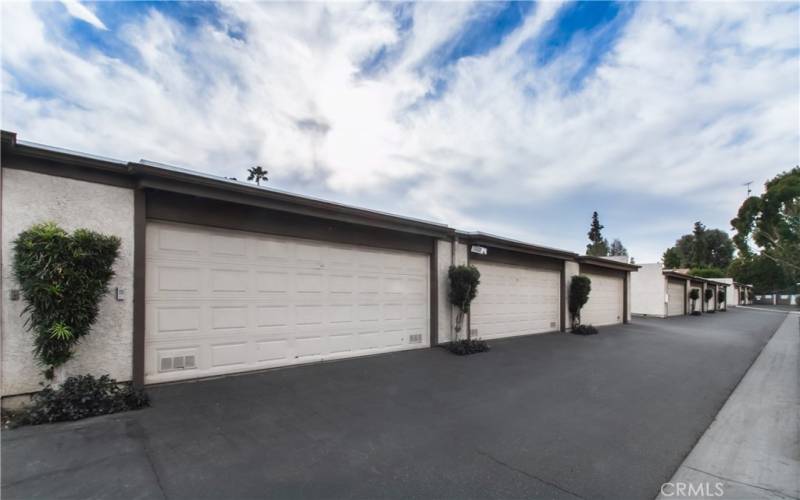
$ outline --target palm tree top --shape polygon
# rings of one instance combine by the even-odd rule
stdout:
[[[258,186],[261,180],[268,181],[268,171],[264,169],[260,166],[256,166],[247,169],[249,175],[247,179],[249,181],[255,180]]]

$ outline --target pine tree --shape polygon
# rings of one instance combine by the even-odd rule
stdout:
[[[609,255],[614,256],[627,256],[628,254],[627,249],[623,245],[619,239],[614,239],[610,247]]]
[[[599,221],[598,213],[595,211],[592,216],[592,220],[590,230],[587,234],[591,243],[586,246],[586,255],[595,256],[609,256],[609,245],[607,240],[603,237],[601,232],[604,227]]]

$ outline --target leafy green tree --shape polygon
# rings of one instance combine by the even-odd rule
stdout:
[[[676,247],[669,247],[664,253],[662,257],[663,266],[668,269],[675,269],[681,267],[681,255]]]
[[[675,245],[664,253],[664,258],[669,257],[669,266],[665,262],[665,267],[672,268],[695,268],[715,267],[723,269],[727,268],[733,258],[734,246],[729,237],[724,231],[717,229],[708,229],[699,221],[695,223],[693,233],[684,235],[676,241]]]
[[[730,221],[735,231],[734,242],[741,255],[748,256],[753,254],[750,245],[751,240],[760,251],[760,255],[772,261],[787,275],[788,281],[797,281],[800,277],[800,165],[791,170],[780,174],[765,183],[765,192],[760,196],[751,196],[741,205],[736,218]]]
[[[247,179],[249,181],[254,181],[260,186],[260,181],[268,181],[268,171],[263,169],[261,166],[257,166],[248,169],[248,173],[249,175]]]
[[[627,249],[623,245],[619,239],[614,239],[610,247],[609,255],[614,256],[628,256]]]
[[[728,273],[736,282],[752,284],[754,293],[767,293],[779,290],[796,290],[796,281],[792,274],[787,272],[775,261],[761,254],[740,256],[733,261],[728,269]]]
[[[601,232],[604,227],[599,221],[598,212],[594,211],[592,216],[592,220],[588,237],[591,243],[586,246],[586,255],[603,257],[609,255],[609,248],[608,241],[603,237]]]

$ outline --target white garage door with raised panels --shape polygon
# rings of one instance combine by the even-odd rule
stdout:
[[[684,315],[684,308],[685,300],[684,293],[685,291],[683,283],[669,280],[668,283],[668,316]]]
[[[492,263],[475,263],[481,274],[478,294],[471,306],[471,327],[480,339],[489,339],[555,331],[559,329],[560,299],[560,271],[539,269]]]
[[[200,377],[316,361],[424,347],[429,345],[429,257],[424,254],[385,250],[186,225],[148,222],[147,229],[145,381],[151,383]]]
[[[581,311],[581,323],[596,326],[623,323],[623,278],[591,273],[581,273],[591,279],[591,289],[589,299]]]

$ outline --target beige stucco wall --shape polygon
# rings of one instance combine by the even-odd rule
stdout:
[[[454,252],[452,242],[439,239],[437,252],[438,256],[437,268],[438,272],[439,297],[438,332],[438,340],[440,344],[452,341],[455,337],[455,321],[457,310],[449,303],[448,294],[449,287],[448,276],[449,267],[453,264],[458,265],[467,264],[468,260],[467,251],[467,246],[462,243],[456,243]],[[460,335],[463,339],[466,335],[467,318],[465,317],[462,331]]]
[[[63,371],[66,376],[77,374],[108,374],[120,381],[130,380],[132,373],[133,292],[133,243],[134,195],[132,190],[7,168],[2,168],[2,315],[0,322],[2,329],[2,396],[38,391],[43,378],[32,354],[32,334],[24,329],[21,313],[25,304],[23,300],[11,301],[9,292],[17,286],[11,275],[12,243],[20,232],[38,222],[53,221],[70,231],[80,227],[118,236],[122,241],[119,257],[114,267],[116,275],[110,283],[110,292],[103,298],[98,319],[90,335],[85,338],[77,348],[75,358],[68,362]],[[120,302],[115,299],[114,290],[117,286],[126,290],[126,299]]]
[[[564,317],[564,324],[567,331],[571,328],[571,320],[569,310],[569,289],[572,278],[580,274],[580,266],[577,262],[571,261],[564,261],[565,278],[564,283],[565,290],[563,295],[564,299],[563,309]]]

